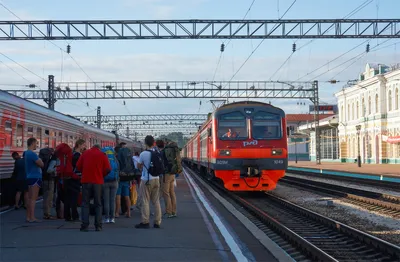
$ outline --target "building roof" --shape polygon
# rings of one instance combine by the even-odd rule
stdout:
[[[289,122],[301,122],[314,121],[314,114],[286,114],[286,121]],[[319,120],[329,117],[333,116],[333,114],[319,114]]]

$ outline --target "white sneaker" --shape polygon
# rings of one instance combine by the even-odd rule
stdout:
[[[115,223],[115,219],[113,217],[112,220],[111,218],[109,222],[114,224]]]
[[[103,223],[110,223],[110,220],[107,218],[103,220]]]

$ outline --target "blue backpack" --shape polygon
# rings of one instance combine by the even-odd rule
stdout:
[[[119,167],[118,162],[115,156],[115,152],[113,148],[111,147],[103,147],[102,150],[107,156],[110,163],[111,169],[111,170],[105,178],[104,176],[104,181],[114,181],[118,180]]]

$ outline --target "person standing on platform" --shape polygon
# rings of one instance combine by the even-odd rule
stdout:
[[[43,168],[44,164],[42,161],[34,151],[37,149],[37,140],[32,137],[27,140],[28,150],[24,154],[26,174],[27,176],[27,181],[29,188],[29,197],[27,211],[27,215],[26,220],[31,223],[34,222],[41,222],[35,218],[35,207],[36,201],[38,197],[39,190],[42,184],[42,172],[41,168]]]
[[[82,224],[80,230],[81,231],[87,232],[90,223],[89,220],[90,198],[92,194],[94,195],[95,215],[95,225],[96,231],[102,231],[102,204],[101,200],[102,196],[102,186],[104,183],[104,177],[108,175],[111,170],[111,167],[108,158],[105,153],[102,152],[99,145],[95,145],[90,149],[86,150],[80,157],[76,165],[76,168],[81,171],[82,174],[81,181],[83,189],[82,196],[83,203],[82,214]]]
[[[43,219],[56,219],[51,214],[52,203],[54,194],[55,178],[55,173],[56,175],[55,168],[56,160],[54,157],[54,148],[44,148],[39,151],[39,157],[42,161],[44,163],[44,167],[42,169],[43,187],[42,185],[43,195]]]
[[[28,204],[28,186],[26,178],[25,165],[25,160],[22,158],[20,156],[17,152],[13,152],[11,157],[15,160],[13,172],[12,176],[14,179],[16,187],[15,205],[15,209],[19,209],[20,208],[19,204],[22,193],[23,197],[24,207],[26,208]]]
[[[138,197],[137,198],[136,206],[140,211],[140,204],[141,198],[139,192],[140,194],[140,192],[139,188],[140,184],[141,173],[138,167],[138,163],[140,158],[139,157],[139,152],[135,152],[133,157],[132,157],[134,165],[135,171],[134,169],[135,174],[135,178],[137,194]]]
[[[160,169],[164,169],[160,158],[160,162],[155,162],[157,156],[161,155],[151,150],[153,146],[154,142],[154,138],[149,135],[145,137],[146,152],[145,150],[140,154],[138,166],[142,171],[141,183],[140,188],[140,194],[142,198],[141,207],[141,223],[134,226],[137,228],[149,228],[150,206],[150,199],[155,209],[154,228],[160,228],[161,220],[161,211],[159,195],[159,190],[160,186],[159,181],[159,175],[164,172],[160,172],[156,171]],[[150,171],[155,170],[153,176]]]
[[[63,179],[64,196],[64,217],[66,221],[79,222],[79,215],[77,207],[78,205],[78,199],[80,191],[80,183],[81,174],[80,170],[76,168],[77,163],[80,157],[85,146],[85,140],[79,138],[75,143],[75,147],[73,148],[72,159],[72,167],[73,173],[70,178]]]
[[[177,216],[177,210],[175,190],[175,178],[176,174],[180,174],[182,171],[181,159],[180,155],[180,151],[176,143],[171,141],[168,141],[164,149],[164,153],[167,160],[166,169],[166,173],[164,177],[162,189],[166,207],[166,214],[165,214],[168,218],[172,218]]]
[[[103,223],[115,223],[115,215],[116,197],[116,193],[118,186],[119,168],[119,164],[117,159],[117,155],[112,147],[103,147],[102,150],[107,156],[110,163],[111,168],[111,172],[107,174],[104,178],[103,190],[104,210],[105,211]]]

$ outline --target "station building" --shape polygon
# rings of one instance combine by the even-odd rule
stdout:
[[[338,124],[340,151],[340,158],[341,162],[354,162],[360,149],[362,163],[378,163],[400,164],[400,64],[391,67],[381,64],[370,64],[366,64],[365,71],[360,75],[358,83],[344,89],[334,95],[338,98],[339,114],[339,120]],[[358,139],[361,141],[358,145]]]

